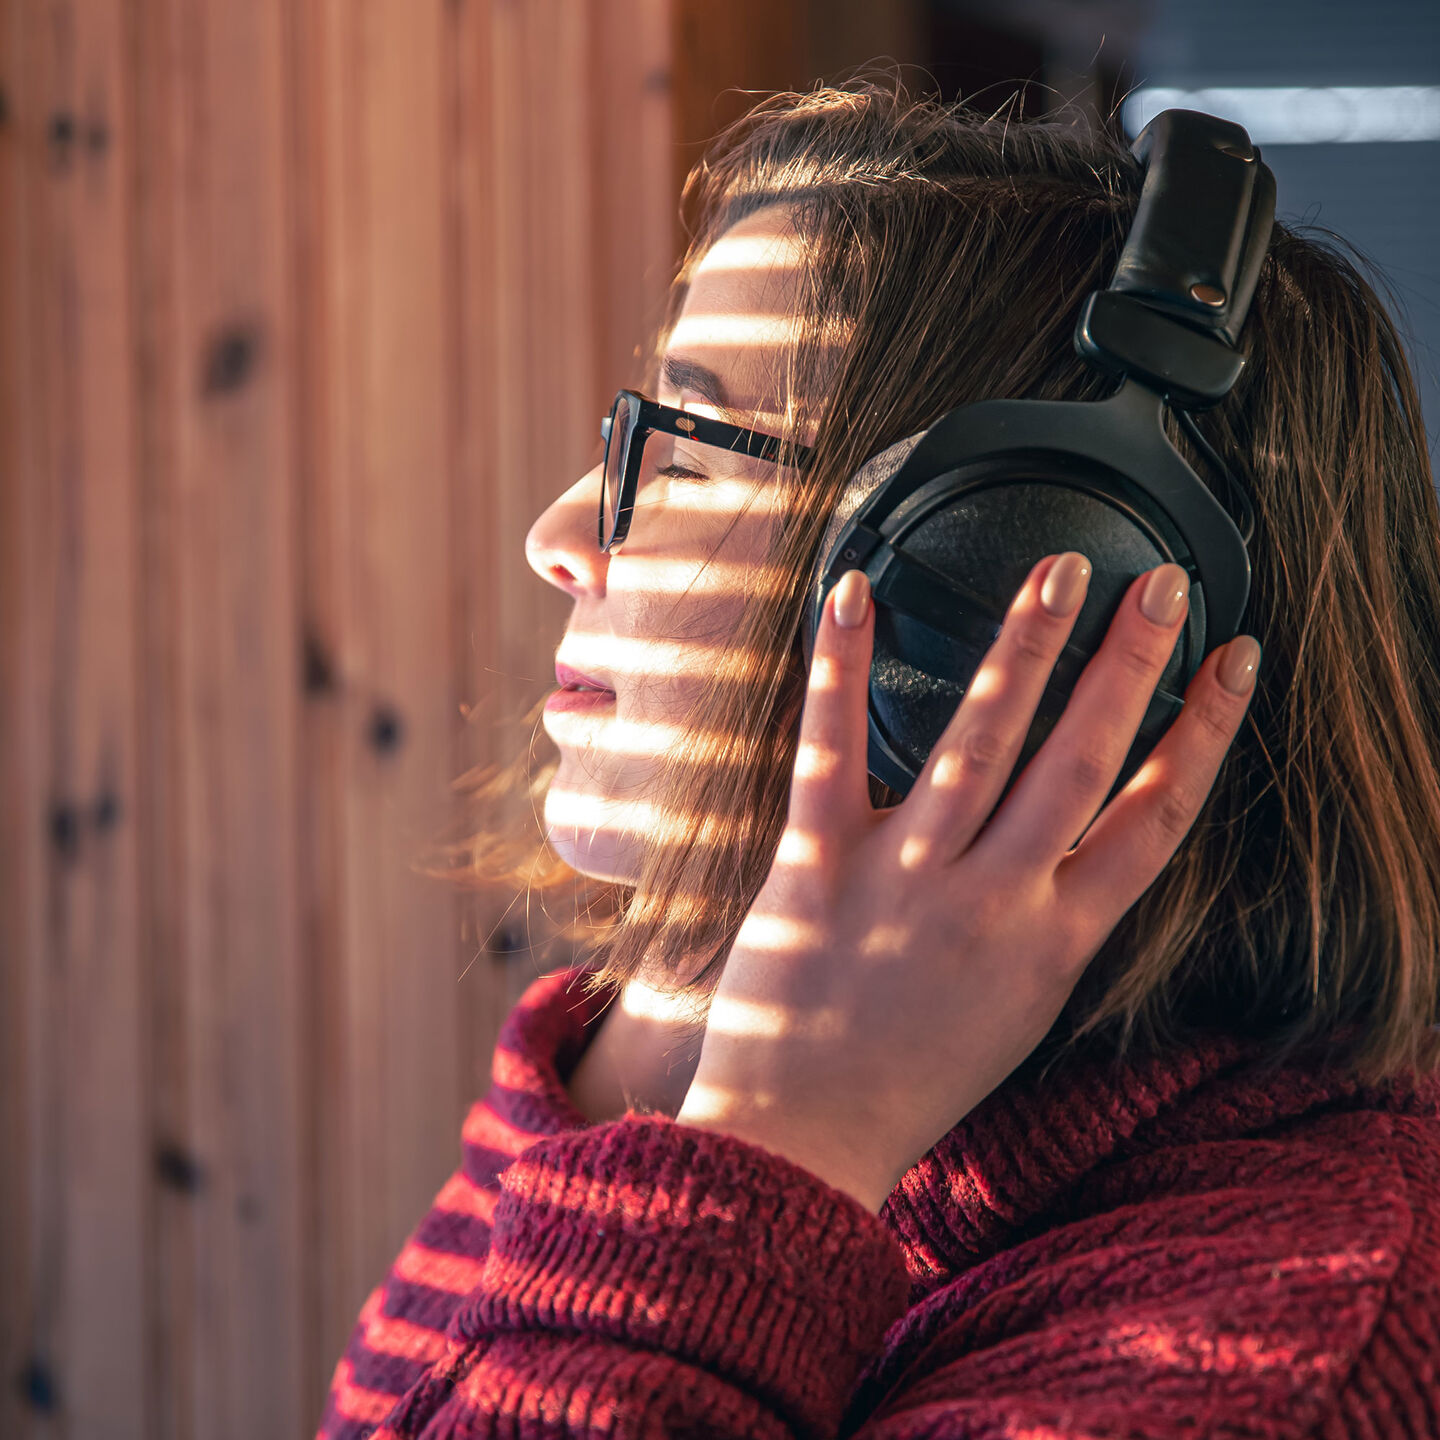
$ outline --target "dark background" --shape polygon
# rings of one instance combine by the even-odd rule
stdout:
[[[792,47],[769,45],[744,57],[744,67],[758,78],[733,84],[804,86],[809,75],[834,79],[870,59],[896,61],[908,83],[993,111],[1018,89],[1025,115],[1049,114],[1074,101],[1127,139],[1140,129],[1146,89],[1240,89],[1239,97],[1194,97],[1183,103],[1245,123],[1277,178],[1277,217],[1335,230],[1374,263],[1395,295],[1392,311],[1405,334],[1422,401],[1433,462],[1440,415],[1440,250],[1435,239],[1440,209],[1440,7],[1429,0],[1265,0],[1010,0],[893,0],[879,5],[852,0],[811,0],[808,12],[791,17],[783,32]],[[1254,127],[1254,88],[1424,87],[1408,108],[1422,112],[1412,131],[1430,138],[1356,143],[1344,139],[1343,105],[1332,135],[1311,139],[1312,131],[1273,139]],[[1325,100],[1313,94],[1285,105],[1297,124]],[[711,115],[725,119],[743,107],[740,96],[711,101]],[[751,35],[774,35],[764,17],[776,7],[753,7]],[[706,134],[705,115],[682,113],[682,133]]]

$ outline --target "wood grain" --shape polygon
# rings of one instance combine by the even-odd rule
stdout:
[[[6,1261],[20,1319],[5,1326],[7,1379],[20,1379],[0,1403],[7,1430],[18,1392],[36,1436],[110,1419],[137,1435],[147,1422],[144,1332],[114,1322],[143,1289],[145,1221],[143,1025],[137,881],[135,474],[130,364],[133,318],[128,289],[130,250],[125,184],[131,140],[126,77],[119,62],[123,15],[118,2],[80,7],[55,0],[6,17],[7,172],[20,224],[10,236],[6,289],[17,305],[6,333],[8,474],[26,474],[27,485],[6,488],[7,577],[3,633],[7,652],[7,744],[6,867],[5,915],[7,1070],[7,1134],[27,1188],[5,1185],[6,1232],[17,1218],[29,1244]]]
[[[138,273],[146,328],[141,396],[145,489],[145,754],[151,793],[144,892],[153,1003],[161,1023],[154,1052],[155,1264],[160,1303],[155,1313],[157,1434],[179,1437],[292,1431],[305,1406],[302,1371],[301,950],[297,833],[300,775],[298,740],[293,271],[288,187],[285,31],[280,0],[245,5],[158,0],[141,11],[134,85],[145,106],[137,166]]]
[[[0,1165],[0,1434],[20,1440],[98,1435],[167,1440],[314,1433],[330,1377],[363,1301],[458,1160],[460,1118],[486,1087],[499,1024],[538,970],[526,950],[482,952],[510,897],[465,903],[415,866],[453,813],[452,778],[529,742],[520,717],[548,688],[571,600],[529,570],[523,541],[538,512],[598,461],[597,419],[618,384],[636,383],[675,257],[670,0],[619,0],[604,12],[575,0],[0,0],[0,792],[0,1152],[19,1163]]]

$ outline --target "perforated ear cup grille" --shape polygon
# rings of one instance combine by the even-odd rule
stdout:
[[[1046,555],[1076,548],[1091,558],[1093,572],[1086,601],[1069,643],[1091,654],[1098,648],[1132,578],[1170,558],[1138,523],[1105,497],[1051,481],[1008,478],[1006,483],[968,492],[936,507],[899,541],[899,548],[968,586],[1003,616],[1034,565]],[[875,725],[912,776],[917,774],[956,710],[985,652],[892,609],[878,606],[870,698]],[[1068,695],[1057,693],[1042,700],[1024,750],[1012,774],[1017,776],[1057,723]],[[1177,646],[1160,684],[1176,688],[1184,664],[1183,644]]]

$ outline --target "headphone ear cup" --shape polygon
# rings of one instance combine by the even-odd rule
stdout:
[[[1169,558],[1134,520],[1101,495],[1026,476],[967,491],[935,510],[903,538],[902,551],[965,584],[1003,617],[1034,566],[1047,555],[1077,549],[1091,559],[1092,575],[1086,600],[1067,644],[1091,656],[1098,649],[1132,579]],[[870,681],[870,713],[875,726],[903,768],[904,775],[883,779],[907,793],[960,703],[987,652],[886,606],[877,606],[874,655]],[[1011,777],[1011,784],[1058,723],[1069,695],[1057,684],[1043,697]],[[1168,690],[1184,667],[1183,646],[1178,645],[1159,684]]]
[[[1047,555],[1076,549],[1090,558],[1093,576],[1067,645],[1089,658],[1098,650],[1133,578],[1172,558],[1162,541],[1130,508],[1097,486],[1011,471],[993,473],[980,481],[955,475],[955,494],[945,496],[946,475],[926,484],[936,498],[918,519],[907,522],[898,541],[899,552],[963,584],[1002,618],[1035,565]],[[870,772],[902,795],[908,792],[953,716],[988,650],[878,602],[869,696]],[[822,581],[849,518],[874,489],[897,470],[919,437],[913,437],[874,459],[850,483],[811,578],[805,652],[807,670],[823,598]],[[1042,698],[1006,791],[1053,731],[1074,688],[1055,680]],[[1182,637],[1156,687],[1180,695],[1193,672]],[[1138,735],[1115,787],[1127,783],[1156,741]]]

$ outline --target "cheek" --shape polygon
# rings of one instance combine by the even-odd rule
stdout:
[[[689,706],[698,700],[721,659],[725,634],[734,632],[744,604],[734,596],[723,599],[690,595],[644,607],[636,616],[635,642],[625,669],[629,683],[619,697],[619,714],[638,725],[655,726],[653,733],[635,739],[641,753],[655,753],[668,749],[675,739],[665,727],[679,723]]]
[[[672,500],[663,545],[648,551],[635,576],[626,580],[661,613],[668,607],[678,615],[699,612],[715,614],[717,605],[733,615],[753,596],[774,534],[775,522],[765,502],[769,492],[746,482],[716,480],[706,485],[691,486]]]
[[[646,557],[624,568],[612,566],[607,587],[607,605],[617,634],[625,635],[623,659],[617,642],[617,669],[641,679],[680,677],[711,666],[714,646],[733,634],[745,606],[752,567],[736,560],[729,546],[711,544],[687,554],[671,548],[663,559]]]
[[[610,568],[607,598],[618,629],[627,637],[624,660],[615,669],[631,678],[628,708],[622,691],[621,712],[637,717],[677,717],[697,697],[729,656],[747,606],[774,587],[764,563],[775,523],[753,483],[717,482],[711,486],[692,486],[688,504],[675,503],[669,511],[663,545],[623,555]]]

